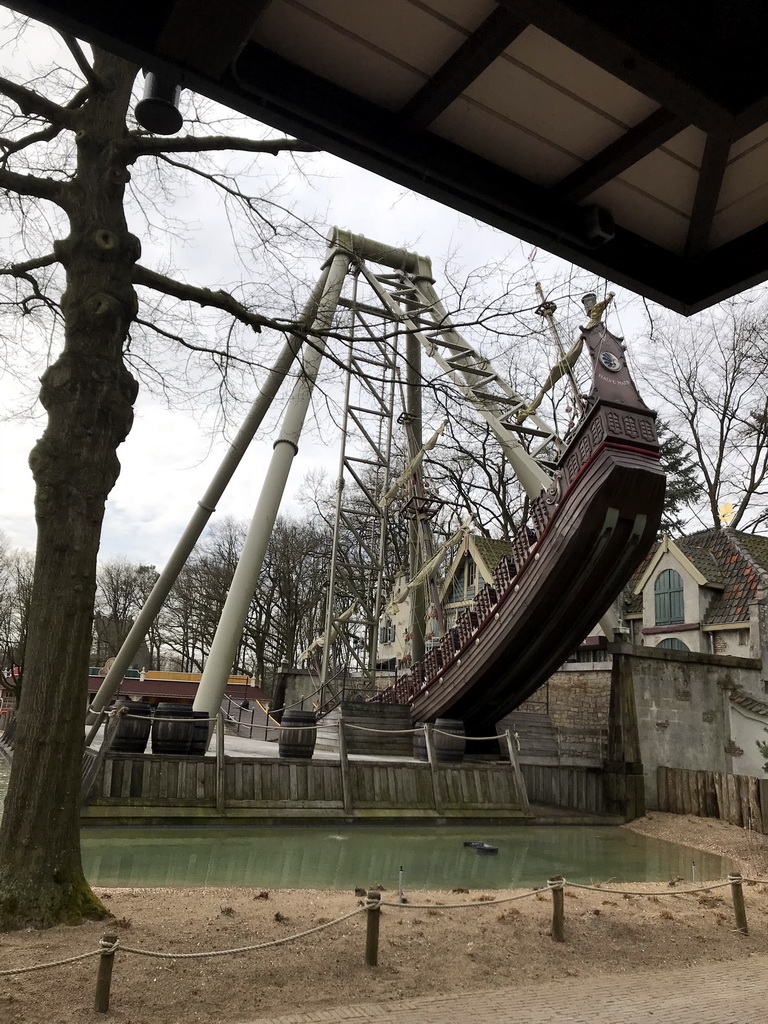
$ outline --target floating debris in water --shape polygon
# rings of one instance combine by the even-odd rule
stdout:
[[[481,854],[498,854],[498,847],[483,841],[465,841],[463,845],[466,848],[470,848]]]

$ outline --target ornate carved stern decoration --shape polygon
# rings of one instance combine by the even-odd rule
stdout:
[[[658,439],[655,423],[656,415],[643,401],[629,372],[622,341],[605,328],[603,324],[582,329],[582,335],[593,362],[593,386],[588,398],[586,415],[569,444],[562,463],[565,487],[569,486],[601,446],[608,443],[651,453],[658,453]]]

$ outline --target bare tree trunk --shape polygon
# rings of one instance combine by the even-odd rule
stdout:
[[[32,615],[29,625],[24,691],[18,718],[13,767],[0,834],[0,930],[77,921],[106,913],[83,877],[80,854],[78,800],[96,562],[105,503],[120,471],[116,450],[130,430],[137,385],[123,364],[123,348],[137,305],[130,272],[139,255],[139,241],[128,232],[123,210],[123,193],[129,177],[121,150],[131,86],[137,70],[114,57],[96,52],[95,73],[104,83],[82,110],[82,123],[77,135],[78,171],[67,187],[70,234],[55,250],[67,273],[67,287],[61,301],[66,325],[64,351],[42,378],[41,401],[48,414],[48,426],[29,457],[36,483],[37,552]]]

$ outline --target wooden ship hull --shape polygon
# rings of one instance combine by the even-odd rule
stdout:
[[[620,341],[600,326],[583,332],[595,365],[594,385],[586,413],[559,461],[553,487],[533,502],[534,535],[521,529],[514,540],[514,564],[497,567],[493,587],[486,586],[475,599],[473,609],[461,613],[457,626],[442,639],[441,648],[428,653],[423,665],[415,666],[384,699],[411,704],[413,722],[430,722],[441,716],[463,720],[468,735],[486,736],[495,733],[495,724],[534,693],[566,660],[609,608],[649,550],[657,534],[664,498],[665,478],[660,466],[654,414],[645,406],[628,374]]]

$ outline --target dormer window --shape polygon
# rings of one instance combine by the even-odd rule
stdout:
[[[477,591],[477,565],[471,557],[467,557],[458,570],[453,580],[450,593],[450,603],[465,603],[473,598]]]
[[[672,569],[668,569],[661,572],[656,579],[654,584],[655,616],[656,625],[667,625],[680,624],[684,622],[684,591],[683,580],[679,573]]]
[[[466,572],[466,598],[470,599],[474,597],[476,592],[477,574],[477,568],[475,562],[470,558],[467,563]]]

